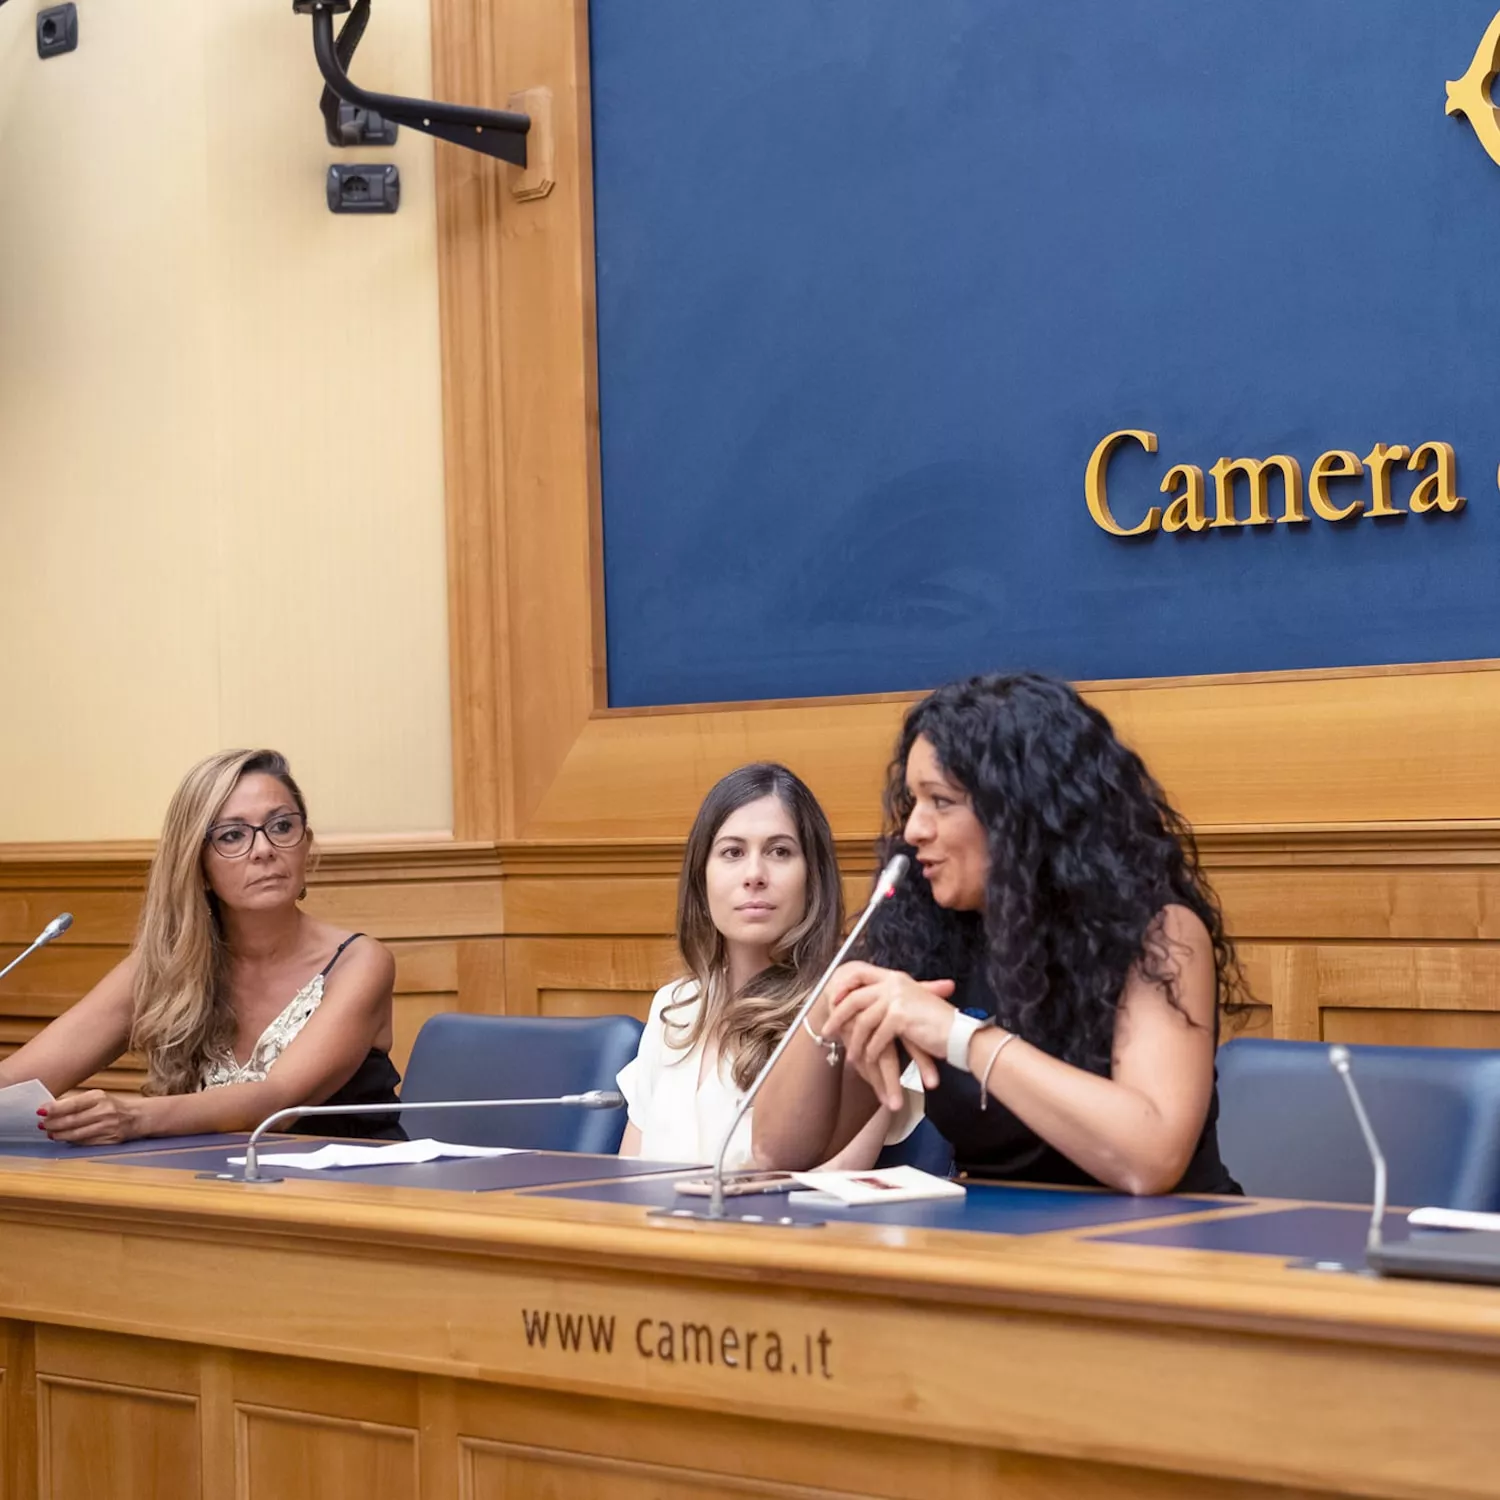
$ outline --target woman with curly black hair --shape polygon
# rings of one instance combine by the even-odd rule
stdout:
[[[906,718],[888,780],[882,860],[905,851],[916,866],[870,925],[862,961],[844,964],[762,1091],[755,1113],[755,1155],[764,1165],[802,1169],[835,1153],[849,1121],[867,1116],[874,1100],[899,1104],[904,1053],[925,1084],[927,1116],[953,1144],[957,1169],[984,1178],[1105,1186],[1134,1194],[1241,1191],[1218,1157],[1214,1060],[1220,1008],[1238,1009],[1245,987],[1214,896],[1199,867],[1192,835],[1139,758],[1117,739],[1107,719],[1062,682],[1031,674],[982,676],[941,688],[914,706]]]

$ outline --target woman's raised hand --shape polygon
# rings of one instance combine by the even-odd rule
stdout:
[[[895,1044],[899,1038],[917,1066],[926,1088],[937,1087],[938,1075],[934,1058],[945,1054],[955,1011],[949,1000],[955,989],[952,979],[917,981],[906,973],[856,961],[839,967],[828,986],[829,1016],[823,1035],[843,1043],[856,1070],[871,1086],[882,1103],[894,1111],[902,1108],[901,1067]]]

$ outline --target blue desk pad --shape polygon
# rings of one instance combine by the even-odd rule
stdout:
[[[1136,1197],[1100,1192],[970,1183],[965,1199],[938,1199],[878,1206],[851,1207],[790,1205],[788,1194],[763,1194],[726,1200],[726,1218],[789,1218],[798,1223],[843,1222],[971,1232],[1023,1235],[1166,1217],[1177,1214],[1220,1211],[1244,1204],[1244,1198]],[[590,1187],[560,1188],[528,1195],[652,1208],[705,1208],[707,1199],[676,1194],[672,1180],[608,1183]]]
[[[34,1142],[0,1142],[0,1157],[11,1156],[57,1160],[72,1160],[175,1151],[194,1148],[243,1146],[249,1134],[237,1134],[210,1134],[179,1137],[165,1137],[102,1145],[82,1146],[53,1141],[41,1136]],[[277,1143],[286,1140],[286,1136],[275,1136]]]
[[[1125,1243],[1265,1256],[1321,1262],[1337,1262],[1357,1268],[1365,1265],[1365,1244],[1370,1215],[1368,1207],[1317,1206],[1275,1209],[1256,1215],[1092,1236],[1093,1243]]]
[[[454,1159],[396,1165],[310,1170],[263,1165],[264,1175],[336,1183],[345,1182],[466,1192],[489,1192],[692,1169],[679,1164],[648,1162],[636,1158],[528,1151],[499,1157]],[[243,1167],[229,1165],[230,1156],[244,1156],[242,1145],[111,1157],[107,1165],[188,1171],[198,1173],[242,1173]],[[284,1154],[289,1150],[312,1152],[326,1143],[301,1137],[294,1147],[279,1142],[270,1154]]]

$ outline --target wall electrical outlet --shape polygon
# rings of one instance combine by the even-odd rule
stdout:
[[[43,59],[74,51],[78,45],[78,19],[76,5],[70,2],[45,9],[38,14],[36,22],[36,36],[38,56]]]
[[[399,207],[400,197],[399,167],[392,165],[334,164],[329,167],[327,182],[327,200],[330,211],[337,213],[396,213]]]

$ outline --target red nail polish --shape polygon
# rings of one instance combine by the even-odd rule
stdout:
[[[39,1122],[37,1126],[38,1130],[45,1131],[45,1126],[43,1123]]]
[[[38,1116],[45,1117],[48,1111],[44,1108],[39,1108],[36,1112]]]

